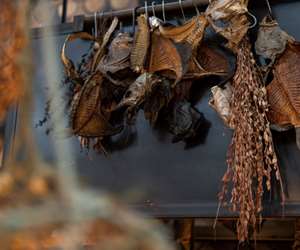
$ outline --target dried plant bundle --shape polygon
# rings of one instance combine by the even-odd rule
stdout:
[[[275,172],[277,181],[281,184],[281,178],[276,154],[274,150],[273,142],[267,117],[268,104],[267,99],[267,92],[264,86],[262,78],[251,51],[251,44],[246,36],[236,49],[237,55],[237,69],[232,83],[233,87],[233,93],[232,100],[230,104],[231,109],[230,126],[234,128],[233,138],[228,153],[228,168],[223,178],[223,189],[220,195],[220,201],[224,202],[228,191],[229,182],[233,184],[232,188],[230,201],[233,211],[239,211],[239,218],[237,224],[238,239],[243,242],[248,238],[249,226],[256,232],[257,216],[261,215],[262,209],[262,201],[264,190],[264,180],[266,180],[266,186],[267,190],[271,190],[271,177],[273,172]],[[284,195],[282,190],[282,198],[284,202]]]

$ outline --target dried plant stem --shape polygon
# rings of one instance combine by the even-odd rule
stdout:
[[[264,180],[266,180],[267,191],[271,189],[271,175],[274,170],[277,179],[282,186],[278,163],[266,114],[268,107],[266,92],[263,82],[251,51],[251,44],[246,36],[242,41],[237,49],[237,69],[233,81],[233,96],[231,102],[231,106],[232,114],[230,123],[234,130],[232,141],[229,149],[227,158],[228,168],[223,178],[223,189],[219,196],[222,203],[226,198],[229,183],[232,182],[233,186],[230,201],[233,211],[239,211],[239,219],[237,223],[238,237],[239,241],[245,241],[248,237],[249,228],[251,225],[255,233],[257,222],[257,216],[261,215],[262,209],[262,201],[264,190]],[[282,190],[282,199],[284,202],[284,194]]]

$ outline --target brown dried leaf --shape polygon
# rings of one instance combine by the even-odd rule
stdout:
[[[136,34],[135,35],[134,43],[130,58],[131,64],[131,68],[136,72],[143,72],[148,50],[150,43],[150,31],[147,18],[146,15],[141,15],[137,18],[138,26],[138,30]]]

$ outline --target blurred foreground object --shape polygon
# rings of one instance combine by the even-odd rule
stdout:
[[[0,68],[0,120],[3,120],[9,107],[17,102],[17,101],[22,94],[24,86],[24,77],[20,68],[20,60],[21,62],[20,54],[27,44],[26,38],[24,32],[22,19],[24,15],[24,8],[17,8],[16,1],[6,0],[1,0],[0,3],[1,12],[0,23],[0,35],[1,39],[0,52],[1,57]]]

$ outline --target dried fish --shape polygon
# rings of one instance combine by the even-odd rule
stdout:
[[[168,106],[169,103],[173,96],[172,94],[171,83],[167,78],[161,78],[161,80],[159,84],[155,84],[151,89],[151,91],[147,91],[145,98],[145,101],[143,107],[145,118],[149,121],[152,126],[156,123],[159,114],[162,109]]]
[[[104,75],[107,78],[113,83],[120,86],[127,87],[132,83],[131,73],[130,68],[130,55],[132,47],[132,39],[128,33],[119,33],[112,41],[109,47],[108,54],[104,55],[99,64],[98,68]]]
[[[223,87],[215,86],[211,88],[212,96],[209,102],[209,105],[216,110],[216,111],[222,119],[224,122],[226,126],[230,127],[229,120],[230,122],[231,114],[231,110],[230,105],[232,94],[232,87],[230,83],[228,83]]]
[[[188,63],[191,57],[191,48],[188,44],[184,44],[178,43],[176,44],[169,39],[164,37],[157,32],[153,32],[151,42],[151,52],[149,65],[148,72],[153,73],[159,72],[163,74],[172,79],[175,79],[175,84],[180,81],[188,70]]]
[[[203,114],[193,107],[190,103],[185,100],[175,103],[168,115],[166,120],[168,124],[169,129],[172,134],[174,134],[173,142],[177,142],[182,140],[186,140],[191,138],[198,134],[199,129],[205,120]]]
[[[148,49],[150,44],[150,31],[147,18],[146,15],[141,15],[137,18],[138,26],[138,30],[136,34],[135,35],[134,43],[130,58],[132,70],[138,73],[143,73],[146,60],[147,56]]]
[[[300,127],[300,59],[300,43],[296,42],[288,42],[285,50],[278,60],[276,61],[273,72],[274,77],[271,83],[267,87],[268,96],[268,100],[270,105],[270,109],[268,113],[268,117],[271,123],[284,128],[291,126],[293,126],[297,128]]]
[[[161,82],[161,79],[153,74],[148,73],[146,72],[139,76],[134,83],[132,83],[129,87],[120,103],[116,106],[115,110],[123,107],[127,107],[127,119],[130,123],[135,117],[135,114],[139,109],[141,105],[145,100],[146,95],[151,92],[152,88],[157,84]]]
[[[198,49],[196,57],[192,57],[190,61],[189,60],[189,65],[187,73],[184,75],[184,79],[197,79],[208,76],[224,76],[228,74],[229,72],[229,61],[220,53],[216,50],[204,44],[202,44]]]
[[[165,27],[162,25],[159,26],[159,30],[162,36],[163,36],[172,40],[177,43],[186,43],[190,44],[194,52],[195,51],[196,51],[202,40],[204,35],[205,28],[207,27],[208,23],[207,19],[204,15],[200,15],[193,18],[184,24],[184,25],[176,27]]]
[[[233,48],[237,46],[241,41],[246,34],[250,25],[250,24],[246,15],[248,12],[247,6],[249,0],[212,0],[209,5],[205,13],[205,15],[209,23],[214,29],[218,33],[225,37],[228,41],[228,47]]]
[[[261,56],[266,59],[271,59],[270,67],[274,64],[276,57],[284,52],[286,45],[288,41],[293,41],[294,39],[281,29],[279,25],[276,20],[271,19],[267,15],[260,24],[256,42],[255,47],[256,54]]]
[[[71,107],[71,115],[70,117],[72,129],[74,134],[78,136],[85,137],[101,137],[108,136],[116,134],[120,132],[121,128],[113,128],[109,123],[108,119],[103,115],[101,109],[100,96],[101,84],[104,78],[99,74],[94,74],[88,79],[78,94],[74,96],[73,101]]]

